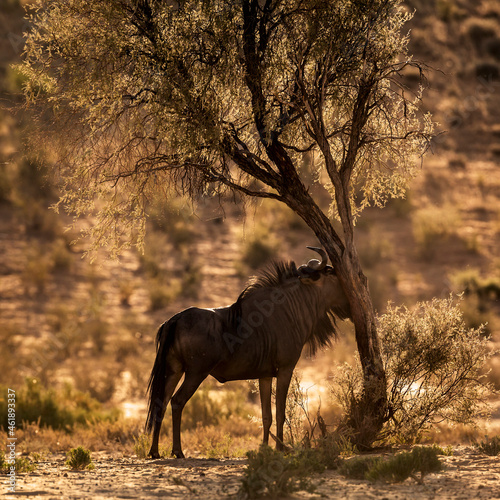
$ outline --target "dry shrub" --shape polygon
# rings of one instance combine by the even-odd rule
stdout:
[[[485,80],[489,82],[492,80],[497,80],[500,76],[500,67],[497,63],[484,60],[486,61],[480,61],[475,64],[475,77]]]
[[[29,296],[42,294],[50,280],[50,275],[52,268],[52,264],[49,257],[42,246],[34,243],[32,246],[26,249],[24,268],[21,277],[24,286],[25,294]]]
[[[12,180],[8,170],[6,167],[6,163],[3,163],[0,167],[0,203],[8,203],[10,202],[12,187]]]
[[[487,399],[491,391],[491,385],[485,382],[482,372],[486,362],[494,353],[490,350],[489,339],[482,334],[482,329],[468,329],[458,305],[451,296],[447,299],[420,303],[411,311],[404,307],[396,308],[389,306],[386,314],[379,318],[379,333],[381,341],[382,353],[388,384],[388,419],[378,439],[382,440],[409,443],[418,442],[431,426],[443,421],[462,424],[474,424],[478,418],[487,414]],[[347,366],[338,378],[333,394],[349,416],[357,407],[363,392],[363,379],[359,360],[355,367]]]
[[[122,367],[119,363],[113,360],[111,356],[102,356],[98,365],[96,367],[95,359],[91,359],[82,360],[78,363],[74,365],[72,374],[77,389],[82,392],[87,394],[92,398],[102,403],[108,402],[113,396],[115,392],[117,383],[119,380]]]
[[[237,457],[244,456],[245,452],[242,449],[234,448],[233,441],[234,441],[233,437],[218,426],[208,426],[206,427],[199,427],[196,432],[191,433],[191,434],[187,441],[191,449],[196,451],[207,458],[214,458]]]
[[[120,451],[126,453],[131,451],[137,438],[141,434],[142,422],[130,419],[119,418],[113,421],[89,421],[85,424],[74,424],[69,432],[65,430],[42,426],[38,423],[30,423],[24,422],[20,428],[16,429],[16,436],[18,440],[19,450],[26,454],[43,453],[53,453],[67,450],[81,444],[93,451]]]
[[[269,241],[269,238],[263,239],[257,237],[246,242],[243,254],[243,262],[253,269],[257,269],[272,259],[275,254],[276,247],[273,243]]]
[[[462,308],[466,322],[469,326],[477,328],[482,324],[485,325],[483,329],[485,334],[489,334],[496,329],[494,311],[500,297],[500,278],[497,273],[491,273],[486,277],[482,277],[480,271],[475,268],[470,268],[452,273],[449,277],[453,290],[458,293],[463,293],[464,297],[460,304]]]
[[[485,43],[486,50],[489,54],[490,55],[497,60],[500,60],[500,38],[494,38]]]
[[[0,330],[0,345],[2,346],[0,350],[0,365],[2,368],[0,371],[0,384],[10,385],[12,387],[21,381],[22,383],[22,377],[20,374],[19,366],[23,366],[29,362],[26,356],[21,349],[24,332],[22,328],[8,321],[3,321]]]
[[[99,402],[88,395],[74,389],[67,383],[62,389],[46,388],[35,379],[26,379],[25,384],[16,389],[16,418],[17,422],[36,423],[41,427],[46,426],[56,429],[69,430],[76,424],[85,425],[90,422],[96,422],[104,420],[115,421],[118,417],[118,411],[106,411]],[[0,415],[5,415],[5,421],[1,423],[6,429],[7,405],[7,399],[0,399]],[[0,387],[2,394],[6,394],[8,390],[4,387]]]
[[[168,280],[168,283],[164,283],[162,279],[152,279],[148,285],[148,290],[150,302],[150,311],[156,311],[161,310],[169,305],[178,298],[182,291],[180,279],[172,279]]]
[[[500,454],[500,435],[490,437],[486,435],[484,439],[474,445],[483,453],[490,456],[496,456]]]
[[[258,498],[263,497],[272,498],[287,497],[296,491],[305,490],[311,493],[315,490],[315,486],[309,479],[311,474],[315,472],[323,472],[325,467],[319,462],[310,450],[302,450],[286,455],[263,444],[259,449],[247,453],[248,464],[244,472],[238,496],[242,498]]]
[[[436,249],[436,244],[444,241],[456,233],[460,223],[460,217],[455,207],[449,206],[439,207],[435,206],[431,206],[415,211],[412,216],[413,235],[419,252],[421,256],[427,259],[433,257]]]
[[[472,42],[476,48],[481,49],[485,41],[495,38],[500,31],[500,28],[497,22],[493,19],[489,19],[473,17],[465,21],[462,26],[463,32]]]
[[[371,237],[368,242],[358,247],[358,252],[364,269],[371,269],[381,262],[386,263],[393,253],[393,249],[389,239],[383,238],[379,235],[378,237]]]
[[[67,241],[63,238],[58,238],[51,244],[51,252],[52,268],[53,272],[70,272],[73,264],[73,255],[69,249],[69,245]]]
[[[187,199],[177,194],[172,193],[163,198],[157,196],[151,205],[149,213],[152,229],[158,232],[162,232],[168,235],[168,241],[172,243],[176,249],[189,245],[196,237],[196,232],[194,226],[195,218],[193,208]]]

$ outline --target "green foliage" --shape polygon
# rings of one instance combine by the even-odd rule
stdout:
[[[335,185],[356,215],[370,203],[381,207],[392,197],[402,197],[410,179],[418,172],[413,158],[425,152],[433,127],[429,115],[422,115],[418,106],[420,94],[413,100],[392,88],[391,81],[408,66],[419,68],[407,53],[408,37],[401,34],[403,25],[412,17],[403,10],[401,0],[379,1],[280,2],[269,4],[267,10],[252,12],[251,3],[189,0],[182,9],[168,3],[140,4],[134,10],[119,1],[79,0],[72,2],[38,0],[32,8],[24,62],[18,69],[25,81],[24,89],[27,100],[57,111],[58,120],[52,120],[60,146],[65,184],[61,202],[78,216],[93,212],[100,199],[94,225],[88,230],[97,245],[114,242],[116,252],[135,242],[142,248],[149,200],[165,186],[175,186],[177,192],[194,197],[218,194],[228,189],[283,201],[300,213],[302,200],[292,197],[292,185],[302,190],[301,175],[308,185],[321,179],[322,169],[330,176],[326,186],[332,194],[332,213],[336,213]],[[177,242],[190,241],[191,233],[173,223],[171,228]],[[157,224],[171,223],[160,214]],[[351,140],[351,130],[359,131],[359,138]],[[46,132],[50,123],[45,122],[38,128]],[[243,43],[244,37],[253,38],[255,43]],[[334,163],[325,169],[325,158]]]
[[[387,460],[382,459],[374,463],[367,472],[365,477],[372,481],[401,482],[405,480],[409,477],[415,478],[418,482],[422,482],[424,476],[431,473],[440,472],[442,469],[442,464],[438,458],[436,450],[431,447],[416,447],[410,452],[405,452],[399,453]],[[415,477],[418,472],[420,474],[420,478]]]
[[[289,495],[294,492],[301,490],[314,491],[314,487],[308,478],[312,472],[323,472],[324,466],[316,460],[310,460],[315,454],[309,450],[296,451],[286,455],[265,445],[261,445],[258,451],[247,452],[248,464],[245,469],[239,494],[245,498],[258,498],[264,496],[272,498],[276,498]]]
[[[460,307],[450,295],[449,299],[418,303],[414,309],[388,307],[387,313],[379,317],[379,331],[383,358],[388,384],[389,418],[379,439],[408,443],[418,442],[424,432],[436,423],[444,421],[473,425],[476,419],[487,414],[487,398],[492,386],[484,382],[483,372],[486,361],[495,353],[490,350],[488,338],[484,337],[481,329],[471,329],[466,327]],[[337,380],[337,385],[333,388],[335,396],[348,415],[362,394],[363,382],[361,369],[358,363],[355,367],[347,366]]]
[[[322,435],[318,438],[313,439],[315,425],[311,427],[311,436],[304,442],[308,447],[296,446],[284,454],[264,445],[260,447],[258,451],[247,452],[248,465],[245,471],[240,492],[247,498],[255,498],[265,496],[274,498],[291,494],[295,491],[304,490],[313,492],[315,488],[314,484],[309,480],[312,473],[323,473],[327,469],[336,469],[341,462],[340,456],[352,453],[352,449],[345,438],[335,433],[327,433],[326,429],[322,429]],[[302,411],[302,406],[298,405]]]
[[[346,477],[352,479],[366,479],[372,481],[401,482],[412,476],[417,482],[422,482],[424,476],[430,473],[440,472],[442,469],[442,465],[437,456],[439,453],[437,447],[416,447],[410,452],[402,452],[388,458],[375,457],[371,456],[357,456],[344,461],[339,468],[339,472]],[[415,474],[420,474],[419,479]]]
[[[497,435],[490,438],[489,436],[485,436],[485,439],[475,444],[476,447],[483,453],[492,456],[496,456],[500,454],[500,435]]]
[[[95,469],[95,465],[93,464],[90,451],[86,449],[81,446],[71,449],[67,454],[66,465],[74,470],[91,470]]]
[[[43,387],[37,379],[26,379],[24,385],[16,390],[16,421],[29,423],[38,422],[40,426],[47,426],[56,429],[70,430],[76,424],[86,425],[91,422],[108,421],[116,420],[118,416],[118,411],[104,411],[98,401],[92,398],[87,394],[75,390],[67,384],[62,390],[57,391],[53,389]],[[5,415],[5,420],[1,423],[7,428],[7,399],[0,396],[0,414]],[[2,394],[7,394],[7,387],[0,388]]]
[[[362,480],[367,478],[366,477],[369,472],[373,467],[373,466],[381,460],[379,457],[363,456],[356,456],[346,460],[343,460],[339,468],[339,473],[350,479]]]
[[[453,453],[453,448],[450,444],[445,448],[435,444],[433,444],[432,447],[435,451],[437,455],[448,456],[453,456],[454,452]]]
[[[35,471],[37,465],[28,457],[15,457],[14,464],[9,463],[6,459],[4,451],[0,451],[0,471],[8,472],[13,464],[14,465],[16,472],[22,473]]]

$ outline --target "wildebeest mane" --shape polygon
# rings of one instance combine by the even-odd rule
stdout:
[[[258,275],[251,277],[247,285],[240,295],[238,300],[243,299],[255,290],[263,288],[271,288],[279,286],[283,284],[289,279],[299,277],[295,263],[292,261],[287,262],[283,261],[273,261],[268,266],[261,270]]]
[[[349,312],[339,308],[327,309],[322,302],[321,293],[313,287],[302,285],[295,287],[289,287],[285,285],[293,283],[293,278],[298,280],[299,276],[296,265],[293,261],[274,261],[255,276],[251,278],[237,300],[230,308],[228,319],[232,328],[237,328],[241,320],[241,303],[259,289],[281,287],[286,296],[288,305],[287,310],[287,320],[291,327],[302,317],[309,314],[314,320],[311,337],[307,341],[311,354],[315,354],[317,350],[330,345],[332,337],[336,337],[337,332],[335,315],[342,319],[349,317]]]

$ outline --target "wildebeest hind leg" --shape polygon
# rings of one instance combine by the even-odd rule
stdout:
[[[261,406],[262,415],[263,431],[263,443],[267,445],[268,443],[270,429],[272,422],[271,394],[272,382],[272,377],[259,379],[259,387]]]
[[[181,421],[183,408],[203,381],[208,375],[208,373],[190,373],[186,372],[185,378],[181,386],[172,399],[172,413],[173,435],[172,455],[178,458],[184,458],[184,455],[182,451],[180,434],[181,428]]]
[[[167,406],[176,388],[178,383],[182,376],[182,372],[174,372],[169,374],[166,381],[165,390],[165,396],[163,402],[158,401],[155,404],[161,405],[156,414],[154,422],[154,426],[152,444],[148,455],[152,458],[160,458],[158,446],[159,440],[160,430]]]

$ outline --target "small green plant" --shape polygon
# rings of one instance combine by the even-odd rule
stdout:
[[[8,463],[10,462],[5,461],[5,454],[2,459],[0,455],[0,470],[5,472],[9,471],[11,466],[14,465],[16,472],[20,473],[33,472],[36,468],[36,464],[31,461],[28,457],[19,457],[15,458],[14,464]]]
[[[410,477],[414,478],[417,482],[421,483],[424,476],[430,473],[440,472],[442,469],[442,464],[437,455],[437,451],[432,447],[416,447],[410,452],[405,452],[399,453],[387,460],[380,459],[374,463],[366,474],[366,478],[372,481],[401,482]],[[416,476],[420,473],[420,477]]]
[[[32,452],[34,453],[30,453],[30,455],[32,459],[35,463],[37,463],[41,461],[46,460],[46,453],[44,452]]]
[[[372,456],[356,457],[344,461],[339,468],[339,472],[346,477],[353,479],[366,479],[372,481],[401,482],[410,477],[414,478],[417,482],[421,483],[424,476],[430,473],[438,472],[442,470],[442,463],[438,460],[439,451],[439,447],[433,446],[431,447],[416,447],[410,452],[401,452],[387,459]],[[420,474],[419,478],[416,474]]]
[[[91,470],[95,469],[95,465],[93,464],[90,451],[86,449],[81,446],[71,449],[67,454],[66,465],[75,470]]]
[[[36,468],[36,464],[31,461],[28,457],[19,457],[15,459],[15,467],[16,471],[21,473],[26,472],[31,472],[35,470]]]
[[[478,443],[475,443],[475,445],[481,452],[490,456],[496,456],[500,454],[500,435],[497,435],[491,438],[486,435],[484,440]]]
[[[16,457],[13,464],[6,459],[5,453],[2,451],[0,451],[0,471],[8,472],[12,465],[14,465],[16,472],[22,473],[27,472],[33,472],[36,468],[36,457],[32,460],[28,457]]]
[[[339,473],[346,477],[350,479],[354,479],[361,480],[366,479],[366,476],[373,466],[381,460],[379,457],[365,456],[356,456],[346,460],[343,460],[339,468]]]
[[[450,444],[445,448],[435,444],[433,444],[432,447],[436,452],[437,455],[448,456],[453,456],[454,452],[453,453],[453,448]]]
[[[304,490],[312,493],[315,487],[309,479],[311,473],[324,471],[325,467],[317,459],[314,450],[297,450],[287,455],[262,444],[259,450],[254,450],[247,453],[248,462],[239,492],[241,496],[252,499],[261,497],[274,498],[285,496],[297,491]]]

